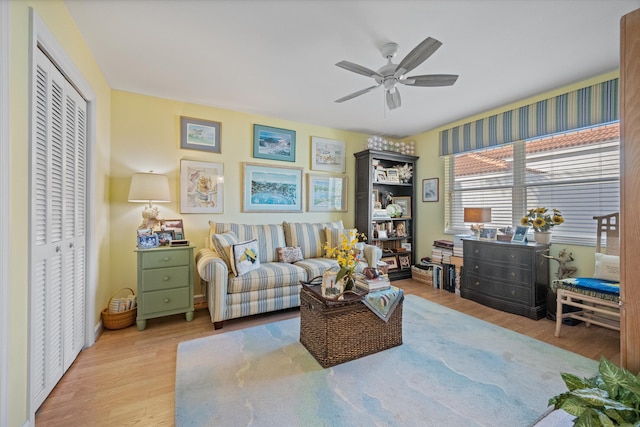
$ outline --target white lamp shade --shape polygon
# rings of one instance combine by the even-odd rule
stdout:
[[[156,202],[171,202],[168,177],[165,175],[150,173],[137,173],[132,175],[131,183],[128,198],[128,202],[143,202],[147,203]]]

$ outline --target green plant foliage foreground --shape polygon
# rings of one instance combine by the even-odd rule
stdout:
[[[640,426],[640,376],[635,376],[626,369],[618,367],[602,356],[599,365],[599,372],[592,378],[580,378],[572,374],[562,373],[561,375],[569,391],[549,399],[549,405],[554,405],[555,409],[562,409],[568,413],[577,417],[574,422],[574,426],[584,427],[601,426]]]

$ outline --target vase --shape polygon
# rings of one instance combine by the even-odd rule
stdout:
[[[551,241],[551,231],[535,231],[534,234],[534,238],[537,243],[542,244],[549,244]]]

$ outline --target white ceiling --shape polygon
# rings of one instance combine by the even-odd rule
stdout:
[[[640,7],[640,0],[381,0],[375,1],[261,0],[65,0],[66,4],[111,88],[328,127],[399,138],[429,130],[435,127],[555,88],[617,69],[619,61],[619,21],[621,16]],[[400,87],[402,106],[392,112],[385,108],[383,87],[338,105],[334,100],[374,84],[372,79],[334,66],[344,59],[375,70],[385,64],[378,47],[392,40],[400,45],[395,64],[428,35],[444,43],[437,52],[409,74],[459,74],[459,79],[452,87]]]

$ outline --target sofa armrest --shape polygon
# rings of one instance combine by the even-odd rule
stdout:
[[[229,271],[226,264],[215,252],[207,248],[199,250],[196,256],[196,264],[198,273],[202,280],[207,281],[207,302],[212,322],[220,322],[225,319],[226,299],[228,284]]]
[[[382,250],[378,247],[374,245],[365,244],[363,254],[366,261],[369,266],[375,268],[378,263],[382,257]]]

